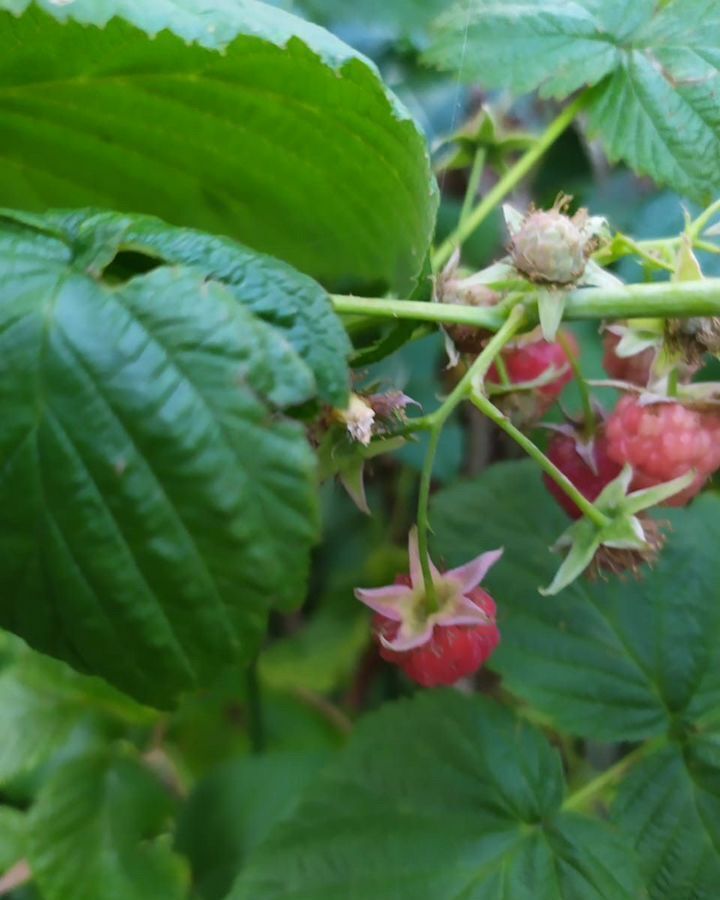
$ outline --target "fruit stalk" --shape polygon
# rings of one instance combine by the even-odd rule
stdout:
[[[419,491],[417,520],[418,532],[418,546],[426,594],[431,605],[437,602],[434,586],[430,570],[428,548],[428,517],[429,499],[434,461],[442,430],[447,420],[458,405],[471,395],[475,381],[483,378],[502,349],[521,328],[525,315],[525,309],[521,306],[514,306],[504,323],[453,390],[437,410],[423,419],[423,427],[430,431],[429,447],[424,460]]]
[[[600,528],[604,527],[609,523],[609,519],[581,494],[568,478],[560,471],[530,439],[511,423],[509,419],[483,395],[478,393],[473,393],[470,400],[481,412],[514,440],[561,488],[573,501],[583,514]]]

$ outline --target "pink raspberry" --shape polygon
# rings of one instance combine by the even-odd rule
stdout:
[[[546,455],[556,466],[588,500],[594,501],[608,483],[612,481],[620,472],[622,467],[608,455],[608,441],[603,431],[599,429],[590,445],[583,454],[583,447],[578,438],[569,433],[556,433],[551,440]],[[572,519],[581,518],[581,511],[556,482],[547,475],[543,475],[544,482],[549,492]]]
[[[553,367],[560,373],[552,381],[537,388],[538,393],[544,397],[553,400],[561,393],[564,386],[572,380],[572,371],[565,351],[559,342],[550,342],[542,340],[508,346],[501,353],[511,384],[533,381],[541,377]],[[569,343],[573,352],[577,356],[579,352],[577,341],[571,333],[564,333],[564,337]],[[501,380],[497,369],[493,364],[488,374],[488,380],[498,384]]]
[[[608,455],[620,465],[629,464],[634,468],[633,490],[650,487],[684,475],[694,469],[698,475],[690,486],[666,502],[667,506],[684,506],[702,489],[709,476],[720,467],[720,414],[688,407],[679,402],[658,403],[643,406],[637,398],[629,395],[622,398],[607,423]]]
[[[490,657],[500,642],[500,633],[495,623],[496,607],[494,600],[484,589],[477,587],[465,595],[488,617],[488,624],[435,626],[428,642],[408,651],[397,651],[390,649],[380,641],[381,636],[386,642],[394,641],[401,624],[377,613],[373,618],[373,630],[379,645],[379,652],[383,659],[399,666],[409,678],[424,687],[432,687],[453,684],[462,678],[474,674]],[[411,585],[410,576],[397,576],[396,584]]]
[[[496,606],[489,594],[479,586],[485,575],[503,554],[501,549],[484,552],[458,568],[440,572],[428,557],[427,562],[433,587],[432,596],[428,593],[420,555],[417,529],[411,529],[408,541],[409,573],[398,576],[393,584],[375,588],[357,588],[355,596],[374,612],[373,631],[383,658],[399,666],[412,679],[423,686],[449,685],[473,673],[488,659],[499,643],[500,636],[496,623]]]

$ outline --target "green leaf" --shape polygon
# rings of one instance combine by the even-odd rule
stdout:
[[[590,131],[600,135],[611,160],[624,159],[633,169],[702,203],[710,199],[720,186],[720,110],[715,93],[715,86],[720,78],[720,11],[713,0],[677,0],[665,9],[662,15],[634,38],[635,47],[625,52],[618,67],[607,82],[599,86],[594,93],[589,115]]]
[[[487,700],[444,691],[429,692],[410,702],[389,705],[362,723],[336,764],[308,788],[305,801],[291,820],[276,827],[248,863],[229,900],[337,900],[341,886],[352,885],[352,900],[373,900],[382,895],[398,900],[494,900],[501,896],[539,900],[639,897],[639,885],[633,857],[605,825],[560,811],[564,784],[559,756],[539,733]]]
[[[18,810],[2,806],[0,810],[0,876],[17,863],[24,855],[25,815]]]
[[[316,382],[319,399],[336,406],[346,406],[348,391],[347,358],[351,348],[345,331],[333,310],[329,297],[317,283],[278,260],[254,252],[227,238],[211,236],[195,230],[175,228],[154,217],[87,210],[69,212],[55,212],[37,216],[7,214],[60,233],[72,246],[76,257],[81,256],[93,266],[110,264],[122,274],[122,259],[131,267],[137,254],[147,255],[146,263],[150,266],[165,263],[196,267],[205,277],[217,280],[228,286],[236,299],[283,336],[312,371]],[[300,385],[305,383],[307,374],[298,372],[287,381],[297,378]],[[287,402],[303,401],[304,397],[290,394]],[[275,353],[283,355],[283,348],[272,348]]]
[[[499,0],[460,0],[437,24],[434,40],[426,55],[428,61],[442,68],[457,69],[464,81],[478,81],[487,87],[508,88],[520,94],[539,88],[543,96],[563,97],[586,85],[597,83],[619,64],[624,43],[636,28],[651,17],[655,4],[652,0],[635,0],[630,8],[624,0],[525,0],[521,2],[503,2]]]
[[[215,770],[199,783],[187,801],[178,822],[177,847],[190,861],[199,894],[206,900],[220,900],[225,897],[248,855],[263,842],[274,823],[287,817],[294,811],[301,791],[319,771],[327,758],[321,753],[276,753],[261,757],[248,757],[231,761]]]
[[[622,783],[612,809],[612,818],[623,830],[637,851],[651,900],[687,900],[716,897],[720,874],[720,736],[717,732],[694,738],[685,747],[671,745],[653,754],[639,765]]]
[[[44,786],[28,817],[27,854],[31,869],[45,900],[159,900],[185,900],[188,881],[185,864],[170,849],[166,826],[174,807],[169,794],[147,769],[128,756],[112,756],[109,752],[80,758],[61,767]]]
[[[146,703],[169,704],[180,691],[205,684],[223,667],[255,653],[271,605],[287,607],[303,598],[310,546],[316,538],[317,512],[314,459],[300,425],[280,417],[273,406],[306,398],[314,392],[312,375],[282,336],[239,303],[228,288],[183,267],[161,267],[113,287],[73,267],[70,247],[58,240],[9,225],[0,231],[0,396],[5,413],[0,428],[0,624],[25,638],[33,647],[102,677]]]
[[[622,0],[530,0],[503,3],[492,0],[471,0],[469,11],[462,1],[441,20],[426,59],[438,66],[459,71],[461,78],[490,87],[510,87],[516,94],[538,89],[543,96],[564,97],[585,86],[592,86],[589,109],[589,129],[601,137],[611,160],[623,159],[637,171],[702,202],[720,187],[720,111],[714,89],[720,76],[720,10],[715,0],[677,0],[659,5],[651,0],[636,0],[631,5]]]
[[[404,293],[411,288],[423,264],[434,224],[436,193],[425,140],[405,109],[385,87],[372,63],[321,28],[254,0],[207,0],[201,7],[179,0],[151,4],[143,0],[78,0],[66,6],[43,0],[44,11],[28,7],[28,0],[0,0],[0,42],[4,48],[0,71],[0,140],[4,162],[0,176],[0,204],[36,210],[54,206],[95,205],[154,213],[177,224],[227,234],[332,284],[390,286]]]
[[[0,743],[0,785],[52,759],[54,754],[63,749],[71,735],[78,729],[98,728],[101,736],[103,726],[112,723],[134,727],[152,725],[156,718],[156,713],[135,703],[98,679],[81,676],[60,662],[26,650],[15,663],[0,672],[0,709],[2,713],[3,739]]]
[[[720,633],[720,607],[708,599],[716,596],[720,575],[720,559],[715,549],[720,539],[720,497],[703,495],[688,510],[662,510],[662,520],[669,520],[668,541],[654,569],[643,571],[641,580],[578,581],[554,598],[539,597],[538,586],[548,582],[557,563],[547,547],[568,522],[544,488],[537,466],[529,462],[494,465],[475,482],[460,483],[437,494],[433,507],[434,557],[452,566],[490,547],[505,546],[505,556],[487,577],[488,589],[497,602],[502,642],[491,662],[511,690],[547,714],[560,727],[572,733],[607,740],[634,740],[664,732],[678,717],[696,718],[720,703],[720,672],[715,664]]]

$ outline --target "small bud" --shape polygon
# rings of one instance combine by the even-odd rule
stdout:
[[[374,422],[376,414],[368,402],[357,394],[352,393],[348,407],[344,410],[336,412],[336,417],[344,423],[351,438],[365,446],[369,445],[372,439]]]

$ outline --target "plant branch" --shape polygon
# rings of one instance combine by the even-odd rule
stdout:
[[[577,115],[584,107],[588,100],[588,94],[581,94],[556,117],[532,146],[504,175],[474,210],[461,220],[456,228],[441,245],[433,256],[433,268],[436,272],[449,260],[453,253],[479,226],[487,217],[507,196],[531,170],[553,144],[571,124]]]
[[[634,284],[615,287],[583,288],[567,293],[564,319],[571,320],[656,317],[673,318],[720,315],[720,278],[708,278],[701,281]],[[332,299],[335,310],[342,314],[359,314],[394,319],[411,319],[428,322],[471,325],[497,331],[507,317],[493,308],[473,307],[459,304],[422,302],[417,301],[335,295]]]

